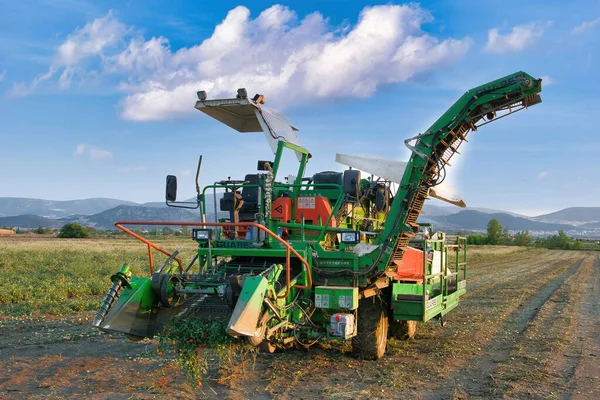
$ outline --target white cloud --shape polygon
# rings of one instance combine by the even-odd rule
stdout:
[[[573,34],[580,34],[588,30],[594,29],[596,26],[600,25],[600,18],[599,18],[592,21],[585,21],[579,25],[573,28],[572,31]]]
[[[113,157],[113,154],[110,152],[97,147],[86,144],[80,144],[75,148],[74,154],[78,156],[83,156],[87,157],[93,161],[102,161],[110,159]]]
[[[233,95],[238,87],[246,87],[250,93],[264,93],[269,104],[284,107],[294,103],[305,102],[315,98],[369,97],[383,84],[404,82],[423,72],[439,68],[462,57],[471,45],[470,39],[449,39],[442,41],[421,31],[421,24],[432,20],[431,14],[416,5],[366,7],[361,13],[357,24],[345,32],[337,32],[329,27],[325,18],[320,13],[312,13],[299,22],[295,13],[284,6],[276,5],[265,10],[255,19],[250,19],[249,9],[241,6],[231,10],[223,21],[216,26],[212,36],[196,46],[171,52],[164,37],[142,43],[137,39],[131,41],[128,49],[116,58],[121,66],[134,69],[148,58],[162,61],[150,75],[141,78],[137,84],[122,85],[121,89],[129,94],[123,101],[123,118],[138,120],[164,119],[194,112],[195,92],[200,89],[206,90],[211,98]],[[161,44],[161,51],[156,46],[157,42]],[[142,48],[153,49],[144,52]]]
[[[96,19],[70,34],[67,38],[58,48],[54,59],[47,72],[39,75],[29,84],[19,83],[14,84],[10,94],[18,97],[30,94],[42,82],[47,80],[60,73],[58,81],[61,89],[68,89],[76,76],[83,76],[87,73],[86,68],[86,62],[93,58],[103,59],[105,50],[117,46],[127,33],[127,29],[124,24],[114,17],[111,9],[105,16]]]
[[[283,107],[320,98],[370,97],[381,85],[401,83],[425,72],[443,68],[462,57],[471,45],[471,39],[439,39],[420,30],[423,23],[432,22],[432,16],[417,4],[367,7],[363,9],[355,26],[330,27],[327,19],[317,11],[300,20],[294,11],[282,5],[276,5],[266,9],[252,20],[248,7],[239,6],[230,10],[222,22],[216,25],[211,36],[197,45],[172,51],[167,38],[154,36],[148,40],[115,19],[111,14],[93,22],[99,27],[82,35],[87,26],[71,35],[85,40],[69,40],[61,45],[57,59],[64,66],[60,81],[70,82],[74,74],[84,74],[84,61],[92,55],[101,55],[103,73],[110,73],[122,78],[117,88],[125,95],[121,102],[123,118],[134,120],[158,120],[193,114],[196,90],[205,89],[211,98],[233,95],[238,87],[246,87],[251,95],[258,92],[265,94],[268,104]],[[110,35],[103,41],[93,40],[96,32],[105,29]],[[124,34],[128,41],[119,46]]]
[[[495,53],[520,52],[537,41],[543,34],[545,28],[551,24],[551,22],[544,23],[534,22],[513,27],[510,33],[500,34],[498,29],[495,28],[488,31],[488,40],[484,49],[485,51]]]
[[[0,73],[0,81],[2,81],[6,75],[6,70],[2,70]]]
[[[184,176],[188,176],[191,175],[191,170],[187,169],[185,170],[180,171],[180,175]]]
[[[123,173],[139,172],[147,170],[146,169],[146,167],[142,165],[132,165],[128,166],[125,166],[117,168],[117,171]]]
[[[537,179],[543,179],[547,177],[549,173],[548,171],[542,171],[537,174]]]
[[[545,75],[540,77],[542,80],[543,85],[546,86],[551,85],[556,83],[556,81],[549,76]]]

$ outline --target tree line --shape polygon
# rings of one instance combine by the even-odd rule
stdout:
[[[505,245],[528,246],[534,246],[552,249],[557,249],[580,250],[584,249],[584,245],[581,239],[571,240],[565,232],[561,230],[557,234],[544,238],[532,238],[528,230],[516,232],[513,236],[509,235],[508,229],[502,226],[498,220],[492,218],[487,225],[487,234],[472,234],[467,236],[467,243],[477,245]]]

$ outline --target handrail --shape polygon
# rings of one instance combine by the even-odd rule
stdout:
[[[115,223],[115,226],[148,245],[149,251],[151,273],[153,273],[152,259],[151,255],[150,246],[160,251],[169,256],[170,254],[146,239],[136,234],[121,225],[150,225],[173,226],[206,226],[223,227],[228,226],[232,227],[237,226],[244,226],[255,227],[262,230],[285,246],[286,250],[286,291],[284,295],[277,297],[282,298],[287,297],[291,288],[290,251],[301,261],[305,268],[307,276],[307,285],[294,285],[294,289],[308,289],[312,287],[312,278],[310,268],[307,261],[288,243],[263,225],[253,222],[223,223],[201,222],[160,222],[120,221]],[[183,270],[180,259],[174,258],[177,260],[181,270]]]
[[[150,272],[151,276],[154,272],[152,251],[152,247],[164,254],[168,257],[172,257],[172,254],[163,249],[146,239],[132,231],[127,228],[123,227],[122,224],[137,225],[159,225],[164,223],[146,223],[116,222],[114,225],[121,230],[148,245],[148,251]],[[181,261],[178,257],[174,257],[178,264],[181,273],[183,271],[183,266]]]
[[[279,183],[273,182],[273,189],[296,188],[301,189],[299,188],[306,187],[309,191],[308,187],[312,187],[316,190],[327,187],[338,186],[334,189],[339,192],[336,202],[332,208],[332,211],[325,225],[327,226],[340,207],[344,197],[344,194],[342,185],[331,183],[323,183],[319,184],[311,183],[302,183],[298,184],[292,183]],[[258,187],[264,190],[263,184],[218,184],[216,183],[212,185],[208,185],[204,187],[201,195],[203,200],[205,198],[207,189],[227,189],[248,187],[249,188]],[[203,201],[201,210],[204,215],[206,212],[205,202]],[[325,231],[321,231],[318,241],[321,240],[325,233]],[[217,218],[216,207],[216,201],[215,204],[215,219]]]

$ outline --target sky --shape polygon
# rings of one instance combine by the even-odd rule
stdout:
[[[240,134],[195,110],[196,90],[206,90],[209,98],[234,97],[237,88],[246,87],[249,94],[264,93],[266,105],[281,112],[299,129],[298,138],[312,153],[307,173],[345,169],[335,162],[335,152],[408,160],[404,139],[423,132],[468,89],[520,70],[543,79],[543,103],[475,131],[449,170],[448,179],[469,206],[495,208],[534,216],[571,206],[599,206],[600,187],[597,183],[600,146],[595,117],[600,109],[600,1],[424,1],[420,3],[373,3],[337,0],[272,2],[192,1],[164,1],[0,0],[0,182],[0,197],[27,197],[60,200],[105,197],[144,202],[164,200],[164,175],[179,175],[180,199],[193,196],[197,157],[202,154],[201,186],[229,177],[240,179],[256,170],[256,160],[274,157],[262,133]],[[293,173],[295,158],[289,154],[284,172]]]

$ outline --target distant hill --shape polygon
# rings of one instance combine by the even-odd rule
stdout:
[[[0,226],[31,228],[43,227],[58,228],[68,222],[75,222],[100,229],[114,229],[114,221],[123,220],[154,221],[168,221],[179,222],[200,220],[198,210],[183,209],[167,207],[164,202],[150,202],[141,205],[133,202],[106,198],[97,198],[67,201],[56,201],[26,198],[0,197]],[[569,231],[578,230],[586,235],[600,235],[600,207],[574,207],[535,217],[527,217],[517,214],[488,208],[468,207],[464,209],[427,202],[419,219],[420,223],[432,223],[436,229],[449,231],[468,230],[485,230],[490,219],[495,218],[504,226],[511,230],[527,230],[541,233],[562,230]],[[211,193],[207,193],[206,216],[208,221],[214,221],[214,200]],[[219,212],[219,217],[228,217],[228,213]],[[217,199],[222,196],[218,194]],[[184,201],[195,201],[188,199]]]
[[[593,223],[589,223],[583,224],[578,226],[579,229],[600,229],[600,222],[591,222]]]
[[[497,213],[502,213],[510,215],[517,217],[530,218],[523,215],[502,210],[493,209],[480,207],[472,207],[460,208],[456,206],[440,206],[432,204],[426,203],[425,204],[422,210],[424,214],[428,217],[433,216],[444,216],[448,215],[455,214],[461,211],[469,211],[467,210],[477,211],[488,214]]]
[[[200,220],[198,211],[193,213],[185,209],[172,208],[166,207],[162,208],[156,207],[128,206],[123,205],[89,216],[78,215],[63,219],[63,222],[76,222],[83,225],[106,230],[115,229],[114,223],[118,221],[138,221],[179,222],[194,222]]]
[[[121,205],[137,205],[136,203],[128,201],[106,198],[94,198],[78,200],[58,201],[28,198],[8,197],[0,197],[0,217],[14,216],[27,214],[36,215],[49,218],[61,218],[77,214],[84,215],[89,215],[98,213],[115,207]]]
[[[570,207],[555,212],[534,217],[532,219],[536,221],[545,222],[567,224],[579,226],[580,225],[595,222],[600,222],[600,207]]]
[[[34,229],[39,227],[50,228],[60,228],[65,223],[59,220],[46,218],[38,215],[25,214],[25,215],[5,217],[0,217],[0,226],[14,227],[30,229]]]
[[[422,211],[424,215],[427,215],[427,217],[434,216],[443,216],[452,214],[462,210],[458,207],[454,206],[440,206],[432,204],[429,204],[429,202],[426,202],[423,207]]]
[[[552,231],[573,229],[573,226],[561,224],[546,223],[534,221],[521,217],[517,217],[504,213],[493,213],[489,214],[474,210],[467,210],[446,216],[429,217],[442,226],[456,229],[475,230],[479,230],[486,229],[488,222],[492,219],[497,219],[502,225],[510,230],[527,230]]]

